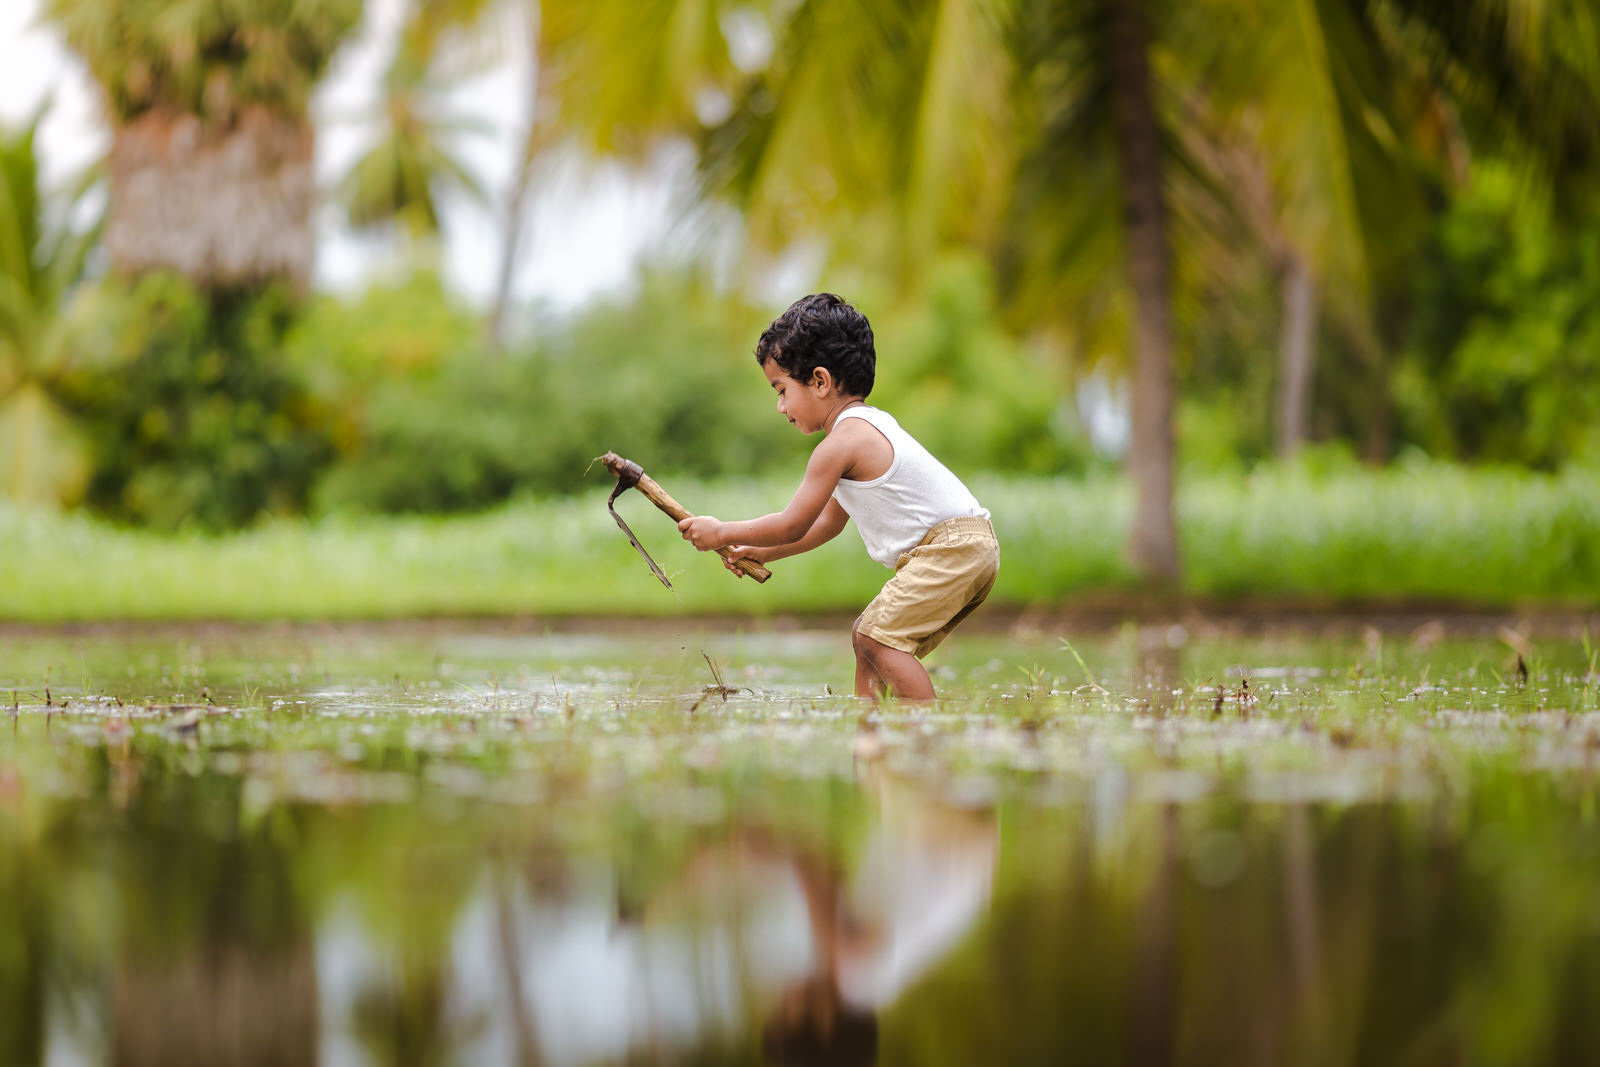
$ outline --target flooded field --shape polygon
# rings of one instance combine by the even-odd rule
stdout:
[[[844,631],[544,633],[485,625],[0,633],[0,1064],[1180,1063],[1189,1064],[1508,1064],[1600,1062],[1600,674],[1587,631],[1354,625],[1325,632],[1242,638],[1172,623],[1068,640],[1043,628],[956,636],[935,660],[936,707],[875,709],[848,696],[852,666]]]

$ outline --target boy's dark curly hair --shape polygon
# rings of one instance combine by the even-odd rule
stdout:
[[[838,296],[831,293],[818,293],[798,299],[761,334],[754,352],[759,365],[771,359],[790,377],[804,384],[812,379],[816,368],[827,368],[842,392],[865,398],[869,395],[875,381],[875,351],[872,330],[866,317]]]

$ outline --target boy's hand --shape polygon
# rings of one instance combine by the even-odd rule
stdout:
[[[690,541],[696,549],[703,551],[716,549],[725,545],[728,541],[721,531],[724,525],[720,520],[710,516],[692,516],[679,522],[679,529],[684,539]]]
[[[727,555],[721,557],[723,566],[738,577],[743,578],[746,574],[735,565],[739,559],[747,559],[755,563],[763,564],[767,561],[761,556],[761,549],[752,546],[740,545],[729,545]]]

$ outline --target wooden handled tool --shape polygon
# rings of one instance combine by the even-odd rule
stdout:
[[[608,506],[623,492],[630,488],[637,488],[661,510],[677,522],[694,515],[644,472],[641,466],[613,452],[607,452],[601,459],[602,464],[618,478],[617,486],[608,502]],[[772,574],[767,568],[748,559],[730,560],[730,549],[720,547],[716,552],[725,559],[729,559],[738,570],[760,582],[765,582]],[[639,550],[663,584],[671,588],[669,582],[612,507],[612,514],[634,545]]]

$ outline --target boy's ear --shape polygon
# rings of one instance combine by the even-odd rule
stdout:
[[[813,369],[813,375],[810,384],[815,387],[825,391],[829,387],[835,384],[834,379],[830,371],[820,366]]]

